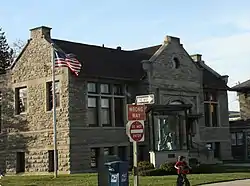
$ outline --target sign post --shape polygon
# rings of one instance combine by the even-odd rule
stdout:
[[[139,182],[138,171],[138,163],[137,159],[138,161],[137,157],[138,159],[137,148],[137,143],[135,140],[133,143],[133,168],[134,182],[134,186],[139,186]]]
[[[127,119],[128,121],[126,131],[128,136],[130,140],[130,142],[133,142],[133,166],[134,182],[134,186],[139,186],[138,167],[138,159],[137,149],[138,151],[137,143],[139,142],[143,142],[145,137],[145,132],[144,121],[146,120],[145,105],[146,104],[154,104],[154,94],[149,94],[151,95],[146,95],[136,96],[136,104],[128,104],[127,107]]]
[[[145,137],[144,127],[144,120],[132,120],[134,121],[129,121],[127,125],[127,133],[131,142],[133,142],[133,168],[134,182],[134,186],[138,186],[139,185],[138,168],[138,161],[137,159],[138,155],[137,151],[138,152],[137,142],[143,142]]]

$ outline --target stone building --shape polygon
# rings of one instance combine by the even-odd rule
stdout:
[[[250,160],[250,80],[248,80],[235,86],[231,88],[231,91],[236,91],[238,95],[240,107],[240,119],[239,119],[235,121],[230,121],[230,128],[232,144],[232,154],[234,159],[238,160],[242,160],[247,161],[245,160]]]
[[[59,173],[72,173],[88,171],[94,171],[100,162],[101,157],[106,154],[117,154],[124,160],[131,160],[131,150],[129,141],[125,133],[126,117],[126,104],[135,102],[135,95],[154,93],[156,100],[155,105],[151,105],[147,111],[148,115],[152,120],[146,120],[147,132],[145,142],[139,144],[139,160],[149,160],[157,166],[164,161],[174,161],[178,154],[184,154],[190,157],[194,157],[206,162],[216,160],[222,160],[231,159],[231,142],[229,132],[227,86],[227,76],[221,76],[205,64],[200,55],[190,56],[183,47],[179,38],[169,36],[165,37],[163,44],[131,51],[126,51],[118,47],[114,49],[101,46],[95,46],[51,38],[50,28],[42,26],[30,30],[30,38],[23,50],[6,74],[1,76],[2,108],[2,115],[0,157],[1,167],[5,168],[8,173],[31,173],[36,172],[43,173],[53,171],[53,140],[51,74],[51,42],[67,53],[73,53],[84,65],[78,77],[74,76],[67,68],[56,69],[56,95],[59,169]],[[167,144],[160,149],[155,144],[163,143],[164,139],[159,137],[159,133],[168,138]]]

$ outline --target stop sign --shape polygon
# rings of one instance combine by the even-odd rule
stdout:
[[[142,122],[144,121],[132,121],[132,122],[130,126],[129,133],[132,140],[138,142],[143,140],[144,134],[144,126]]]

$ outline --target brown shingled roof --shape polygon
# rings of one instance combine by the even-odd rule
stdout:
[[[135,80],[139,80],[143,77],[145,72],[143,71],[141,61],[148,59],[152,56],[150,54],[132,51],[126,51],[119,49],[115,49],[98,46],[84,44],[67,41],[55,39],[51,40],[63,50],[67,53],[73,53],[77,56],[78,60],[82,62],[84,67],[82,70],[84,75],[90,76],[112,78],[124,79]]]
[[[144,75],[145,77],[145,72],[143,71],[141,61],[149,59],[162,45],[157,45],[150,47],[140,49],[136,50],[126,51],[120,49],[116,49],[79,43],[74,42],[55,39],[51,39],[54,43],[67,53],[72,53],[76,55],[79,61],[83,63],[82,74],[89,76],[100,77],[121,79],[134,80],[140,80]],[[203,84],[204,88],[229,89],[225,82],[206,69],[205,69],[199,65],[203,70]]]

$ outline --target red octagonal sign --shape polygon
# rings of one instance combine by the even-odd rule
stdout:
[[[132,139],[133,140],[137,142],[142,140],[144,135],[144,125],[139,121],[133,121],[130,126],[129,133],[130,131],[130,136]]]

